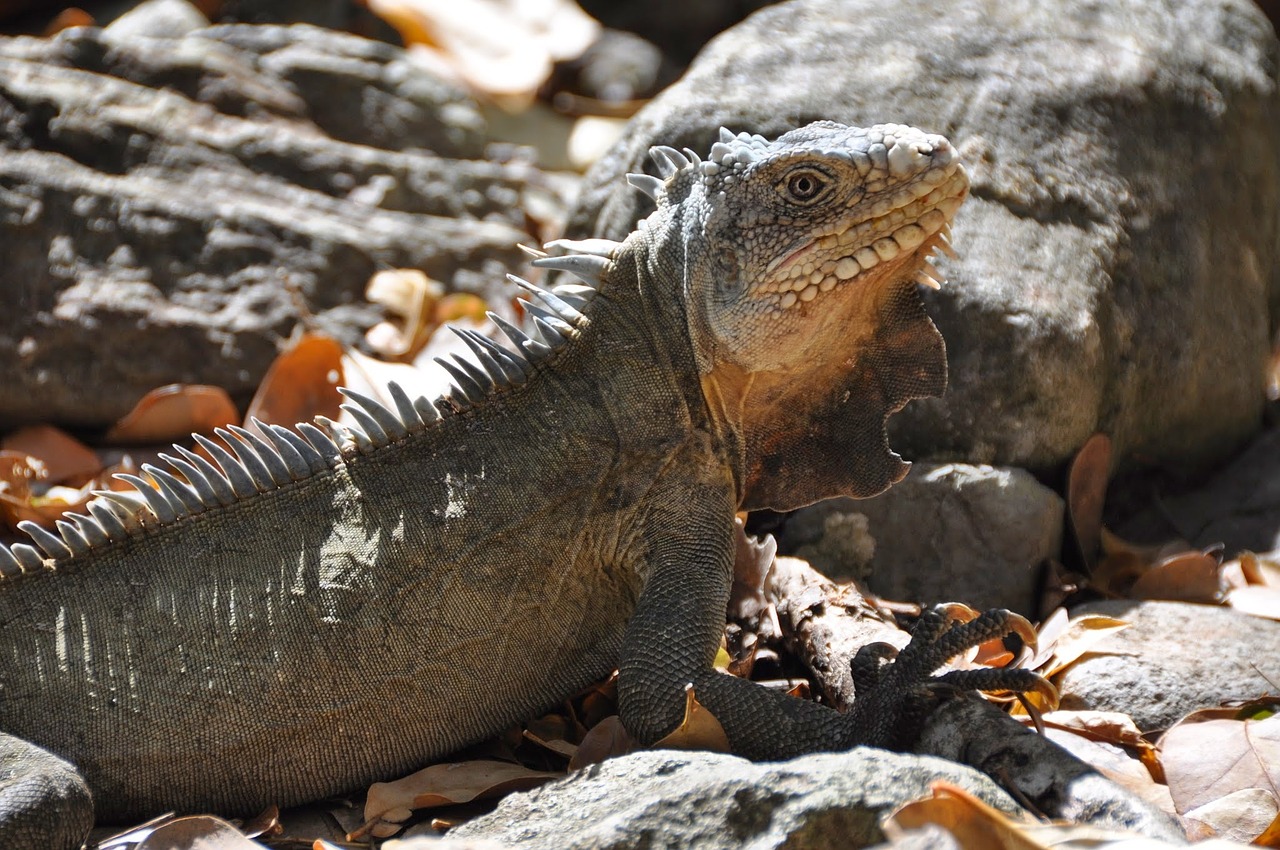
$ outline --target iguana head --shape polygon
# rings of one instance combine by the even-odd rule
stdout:
[[[899,124],[860,129],[819,121],[772,140],[724,131],[705,161],[696,161],[667,148],[654,149],[655,159],[669,161],[668,175],[657,194],[669,228],[680,232],[659,250],[681,252],[689,327],[710,410],[740,437],[743,470],[740,485],[744,508],[788,509],[836,495],[873,496],[901,478],[908,467],[888,446],[884,421],[912,398],[941,394],[946,382],[945,348],[917,295],[917,281],[937,286],[928,258],[934,249],[948,250],[949,223],[968,191],[968,178],[948,140]]]

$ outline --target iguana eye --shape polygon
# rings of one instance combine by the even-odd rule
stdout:
[[[828,179],[826,175],[816,170],[806,168],[796,170],[787,176],[783,189],[788,200],[799,203],[810,203],[823,194],[828,185]]]

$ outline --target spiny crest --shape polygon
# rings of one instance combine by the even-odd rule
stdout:
[[[564,345],[589,323],[584,311],[618,243],[594,238],[580,242],[557,240],[546,247],[573,252],[560,257],[533,250],[535,266],[572,272],[589,285],[565,284],[546,289],[514,276],[508,276],[535,300],[520,300],[533,328],[528,333],[490,311],[489,316],[517,349],[513,352],[478,332],[450,327],[475,354],[476,363],[461,357],[437,360],[455,380],[448,394],[434,403],[424,397],[413,399],[394,381],[387,388],[395,409],[352,389],[338,388],[347,401],[340,406],[359,424],[349,427],[319,415],[315,425],[301,422],[292,429],[251,419],[253,430],[236,426],[214,429],[221,443],[198,434],[192,436],[210,459],[175,444],[176,455],[160,454],[168,469],[144,463],[141,475],[121,474],[114,476],[134,488],[126,491],[99,490],[87,506],[88,514],[68,513],[51,531],[27,520],[18,525],[36,544],[0,545],[0,580],[46,571],[50,562],[65,561],[126,538],[144,527],[163,526],[309,477],[337,466],[345,454],[368,453],[427,428],[447,413],[478,404],[497,389],[525,385],[540,361]]]
[[[769,141],[762,136],[746,133],[735,134],[722,126],[719,132],[719,140],[713,144],[708,158],[704,161],[693,150],[686,148],[681,151],[669,146],[656,146],[649,149],[650,156],[661,177],[642,174],[630,173],[626,175],[627,182],[660,204],[673,179],[682,173],[696,170],[702,177],[713,177],[727,170],[741,170],[768,152]]]

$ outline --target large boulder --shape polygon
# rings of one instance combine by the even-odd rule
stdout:
[[[866,847],[883,839],[880,819],[907,802],[928,796],[930,784],[939,781],[954,784],[1009,814],[1019,809],[993,782],[973,769],[932,757],[857,748],[847,752],[809,755],[783,762],[755,764],[733,756],[705,752],[643,751],[586,768],[561,781],[527,793],[508,795],[494,812],[451,831],[441,846],[456,846],[451,842],[484,839],[524,850],[590,848],[634,849],[664,847],[710,850],[735,848],[809,850]]]
[[[1031,616],[1037,613],[1045,563],[1060,556],[1064,512],[1062,499],[1024,470],[955,464],[916,463],[907,477],[883,494],[867,500],[833,499],[797,511],[788,517],[779,541],[781,550],[802,557],[831,579],[860,579],[876,594],[887,599],[929,603],[960,601],[980,609],[1002,607]]]
[[[361,297],[369,277],[381,267],[418,267],[453,288],[483,292],[521,259],[516,244],[528,240],[521,200],[533,170],[527,165],[484,162],[485,127],[477,106],[468,96],[417,67],[397,47],[311,27],[208,26],[165,38],[89,28],[68,30],[51,39],[0,38],[0,262],[7,307],[0,320],[0,428],[42,420],[90,428],[112,424],[148,390],[173,381],[218,384],[246,402],[285,337],[305,321],[352,342],[378,315]]]
[[[645,170],[647,148],[660,143],[707,151],[721,125],[772,136],[820,117],[861,125],[903,121],[945,134],[958,144],[973,177],[973,194],[953,228],[961,260],[938,263],[951,284],[925,296],[949,346],[952,385],[944,399],[914,403],[890,423],[894,445],[910,455],[1049,470],[1060,464],[1095,431],[1109,432],[1120,455],[1191,467],[1225,455],[1259,427],[1271,319],[1280,297],[1280,160],[1275,151],[1275,130],[1280,124],[1276,36],[1264,15],[1247,0],[1113,0],[1084,4],[1039,0],[931,2],[927,0],[794,0],[764,9],[710,43],[683,78],[638,114],[621,140],[590,174],[572,224],[573,235],[622,236],[647,211],[648,199],[619,185],[623,172]]]

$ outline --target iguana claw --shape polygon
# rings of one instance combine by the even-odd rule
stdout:
[[[862,647],[851,662],[856,699],[853,709],[846,716],[855,729],[856,743],[905,750],[918,735],[929,712],[946,696],[968,690],[1052,693],[1054,687],[1033,671],[1015,668],[985,668],[949,671],[937,677],[932,674],[950,659],[989,640],[1014,633],[1033,646],[1035,637],[1034,628],[1021,616],[1002,609],[993,609],[967,621],[956,620],[946,608],[926,609],[913,630],[910,643],[900,651],[887,643],[875,643]]]

